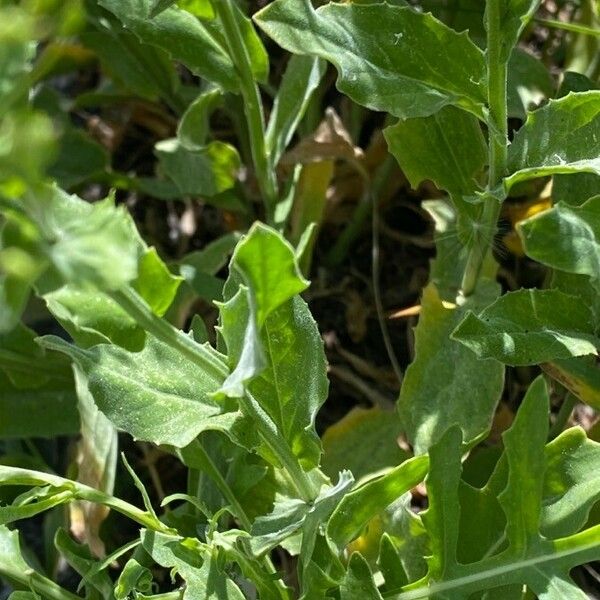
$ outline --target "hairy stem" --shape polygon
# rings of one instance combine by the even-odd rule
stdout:
[[[217,0],[212,3],[222,25],[230,56],[237,70],[240,80],[240,89],[243,100],[248,129],[252,157],[258,182],[267,212],[267,219],[269,223],[273,222],[275,206],[277,199],[277,185],[274,169],[267,153],[265,138],[265,122],[262,103],[258,86],[253,76],[251,61],[236,18],[233,0]]]
[[[479,221],[474,224],[473,239],[462,282],[461,293],[464,297],[471,295],[475,290],[481,271],[484,260],[490,249],[495,235],[501,205],[491,192],[500,182],[506,169],[508,140],[507,111],[507,63],[502,59],[501,0],[488,0],[486,10],[487,48],[486,54],[488,81],[488,111],[489,157],[488,191]]]

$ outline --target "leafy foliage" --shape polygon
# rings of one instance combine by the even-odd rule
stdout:
[[[0,574],[15,599],[382,600],[584,599],[586,595],[572,571],[600,559],[600,445],[595,431],[565,425],[577,399],[600,409],[599,333],[600,227],[600,99],[597,56],[590,52],[584,73],[564,73],[559,91],[545,65],[517,44],[543,6],[536,0],[467,1],[457,8],[426,1],[329,2],[315,9],[309,0],[275,0],[251,16],[237,0],[72,0],[62,3],[0,4],[0,447]],[[317,419],[329,393],[326,347],[338,344],[311,315],[308,274],[323,250],[315,244],[343,172],[360,203],[332,251],[336,266],[349,251],[373,209],[372,271],[375,312],[401,387],[396,408],[379,389],[359,388],[380,406],[337,414],[323,434]],[[420,303],[410,364],[402,374],[393,352],[379,281],[380,203],[400,167],[410,187],[426,189],[424,208],[435,221],[435,255]],[[525,288],[502,293],[498,274],[515,289],[494,247],[500,217],[515,225],[513,242],[539,276]],[[150,140],[138,173],[113,151],[121,132],[101,120],[120,111],[129,114]],[[225,223],[227,233],[202,246],[189,243],[202,210]],[[581,12],[582,23],[542,22],[596,40],[597,8],[590,1]],[[92,65],[103,72],[96,86],[65,91],[63,77]],[[164,245],[146,215],[158,206],[179,221]],[[333,64],[344,100],[321,116],[321,105],[331,97],[327,63]],[[32,551],[26,527],[43,522],[43,552]],[[506,393],[505,366],[541,368],[507,371],[518,383],[516,395]],[[362,119],[379,132],[363,151]],[[65,563],[78,578],[79,589],[58,578]],[[347,351],[357,371],[382,373]],[[144,470],[130,466],[131,448],[143,454]],[[277,44],[293,55],[272,68]],[[69,455],[58,436],[79,436]],[[356,387],[356,378],[333,365],[330,370]],[[158,460],[175,476],[161,481]],[[383,136],[380,119],[363,109],[386,112]],[[551,179],[554,202],[541,191]],[[88,110],[87,132],[76,124]],[[564,400],[557,415],[551,408],[556,398]]]

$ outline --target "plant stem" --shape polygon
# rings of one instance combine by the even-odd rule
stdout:
[[[193,363],[205,371],[209,372],[218,379],[223,380],[228,376],[227,366],[203,346],[199,345],[191,338],[171,325],[166,321],[154,314],[142,297],[131,286],[109,294],[137,323],[161,341],[180,352]]]
[[[264,200],[267,213],[267,221],[272,224],[278,194],[274,168],[268,155],[265,140],[265,122],[260,92],[252,71],[251,59],[249,55],[234,11],[236,10],[231,0],[215,0],[213,5],[222,25],[230,56],[237,70],[240,80],[240,89],[243,100],[247,123],[252,157],[259,186]]]
[[[231,505],[240,522],[246,531],[250,531],[252,523],[229,485],[198,438],[192,443],[193,451],[194,467],[202,471],[211,478],[225,498]],[[186,462],[186,458],[185,453],[182,453],[182,462]]]
[[[475,290],[484,260],[490,249],[495,235],[501,204],[491,191],[500,183],[506,169],[508,141],[507,108],[507,65],[502,56],[502,37],[501,24],[502,4],[501,0],[488,0],[486,10],[487,48],[486,55],[487,66],[488,100],[489,162],[488,189],[480,219],[474,225],[473,239],[463,277],[461,295],[466,297],[472,294]]]
[[[258,432],[261,438],[279,459],[283,467],[287,472],[301,499],[309,503],[313,501],[317,495],[317,491],[306,473],[302,468],[297,458],[293,453],[286,440],[282,437],[273,421],[248,391],[245,397],[238,400],[246,413],[254,416],[256,422],[259,427]]]
[[[203,346],[199,345],[184,333],[176,329],[166,321],[154,314],[142,297],[132,288],[128,287],[112,293],[109,295],[132,317],[145,329],[161,341],[180,352],[202,370],[207,371],[220,381],[224,381],[228,374],[228,367],[216,356]],[[245,397],[238,399],[246,414],[252,417],[261,437],[268,447],[274,452],[290,475],[301,498],[309,503],[316,495],[314,488],[285,439],[281,435],[274,422],[258,403],[247,393]]]

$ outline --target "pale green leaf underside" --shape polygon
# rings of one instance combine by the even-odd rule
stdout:
[[[600,279],[600,195],[589,200],[579,207],[561,203],[548,210],[520,223],[518,229],[521,236],[526,254],[535,260],[553,268],[575,274],[588,275],[594,280]]]
[[[423,14],[408,8],[385,4],[330,3],[315,11],[308,0],[276,0],[253,17],[258,25],[281,46],[294,53],[319,56],[333,63],[338,71],[338,89],[357,102],[374,110],[385,111],[401,118],[428,116],[451,104],[459,106],[481,117],[486,98],[484,55],[470,40],[466,34],[459,34],[446,26],[429,14]]]
[[[461,342],[482,358],[493,358],[512,366],[536,364],[559,358],[597,354],[597,347],[600,342],[593,335],[593,318],[589,309],[575,297],[556,290],[521,290],[504,295],[478,315],[470,312],[452,334],[453,338]]]
[[[524,126],[518,132],[508,150],[508,172],[512,174],[504,179],[504,185],[508,190],[519,181],[556,174],[566,174],[584,172],[600,174],[600,91],[588,91],[570,94],[557,100],[552,100],[545,106],[530,113]]]

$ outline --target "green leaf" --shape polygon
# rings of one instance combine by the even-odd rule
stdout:
[[[33,18],[25,10],[14,7],[3,6],[0,12],[0,44],[3,50],[0,60],[0,99],[3,111],[8,109],[11,102],[17,99],[25,91],[24,82],[29,70],[31,61],[36,53],[32,42],[35,22]]]
[[[139,563],[135,558],[131,558],[125,564],[120,574],[114,589],[114,593],[116,600],[128,600],[133,591],[137,591],[145,593],[152,591],[152,575],[151,571]]]
[[[222,97],[222,93],[220,89],[212,87],[202,93],[189,105],[178,124],[177,131],[177,137],[183,146],[187,149],[192,150],[205,145],[209,132],[209,119],[212,112],[220,102]]]
[[[339,472],[339,479],[335,486],[327,485],[322,486],[317,497],[310,503],[301,500],[280,496],[276,498],[272,512],[256,519],[252,527],[250,545],[255,556],[262,555],[302,528],[303,539],[300,554],[304,563],[308,562],[313,552],[317,534],[322,525],[328,521],[332,513],[340,503],[341,499],[347,494],[354,481],[352,476],[348,471]]]
[[[124,208],[115,206],[110,198],[94,204],[90,204],[55,187],[46,186],[38,192],[29,194],[24,200],[25,206],[32,220],[40,230],[47,245],[45,251],[55,270],[65,282],[107,290],[116,290],[137,277],[138,252],[136,239],[131,235],[130,220]]]
[[[478,188],[476,177],[482,169],[487,159],[487,147],[478,121],[474,116],[451,106],[447,106],[429,117],[401,120],[384,131],[390,152],[394,155],[413,188],[417,188],[422,181],[432,180],[438,188],[459,196],[471,194]]]
[[[294,55],[290,58],[277,93],[269,119],[265,141],[272,165],[277,165],[285,149],[289,144],[307,108],[313,94],[318,87],[326,70],[324,62],[318,58]]]
[[[579,206],[592,197],[600,195],[600,176],[593,173],[579,173],[568,175],[555,175],[553,178],[553,187],[552,194],[555,202],[563,202],[570,205]]]
[[[420,318],[416,330],[415,359],[406,372],[398,402],[398,409],[402,426],[418,454],[425,453],[450,425],[457,424],[462,430],[465,443],[470,445],[489,430],[493,416],[504,386],[504,366],[494,360],[482,361],[470,350],[449,336],[464,317],[466,310],[484,306],[498,293],[494,286],[490,293],[477,296],[463,307],[444,305],[434,285],[430,284],[424,291]]]
[[[16,582],[21,586],[33,590],[31,594],[24,592],[14,592],[10,595],[16,600],[38,599],[41,595],[45,598],[56,598],[62,600],[76,600],[80,597],[71,593],[42,575],[29,566],[23,557],[20,545],[18,532],[9,530],[6,526],[0,524],[0,574],[11,582]]]
[[[508,171],[510,175],[503,180],[507,190],[520,181],[556,174],[565,174],[586,172],[600,175],[600,90],[587,92],[572,93],[563,98],[551,101],[543,107],[529,114],[526,123],[517,133],[508,151]]]
[[[321,453],[320,442],[314,430],[315,415],[327,397],[328,385],[323,344],[316,325],[305,302],[300,297],[289,300],[271,314],[260,331],[254,325],[255,321],[250,311],[247,291],[242,288],[234,298],[220,307],[221,321],[221,332],[227,344],[229,360],[236,366],[220,390],[239,398],[246,388],[273,421],[296,455],[305,461],[307,465],[317,466]]]
[[[163,534],[142,529],[141,534],[142,544],[145,549],[156,562],[163,567],[172,569],[180,575],[186,583],[182,598],[186,600],[246,600],[244,596],[236,584],[226,575],[215,556],[211,553],[210,548],[201,544],[198,540]]]
[[[481,358],[493,358],[512,366],[535,364],[559,358],[567,358],[597,353],[598,340],[591,334],[593,330],[593,317],[591,311],[576,298],[555,290],[520,290],[502,296],[478,315],[470,312],[452,333],[452,338],[467,346]]]
[[[105,571],[93,572],[97,567],[98,562],[92,555],[88,547],[84,545],[76,543],[63,528],[59,528],[54,537],[54,544],[66,561],[77,573],[86,578],[86,587],[101,593],[103,598],[107,600],[114,600],[112,581]]]
[[[444,432],[437,443],[430,448],[430,468],[426,483],[429,502],[429,507],[421,517],[429,535],[432,555],[428,560],[429,567],[428,576],[434,581],[449,579],[455,576],[457,569],[457,545],[459,533],[458,528],[460,516],[460,507],[458,499],[458,490],[461,474],[461,456],[462,436],[459,427],[453,426]],[[449,598],[459,598],[459,596],[449,596]]]
[[[51,177],[57,180],[58,184],[65,189],[69,189],[82,183],[96,175],[100,175],[109,167],[109,154],[105,148],[80,129],[70,128],[60,139],[59,151],[55,160],[49,167],[48,172]]]
[[[361,532],[371,519],[377,516],[388,506],[423,480],[430,464],[427,456],[420,456],[406,461],[386,474],[369,481],[346,495],[335,510],[327,526],[327,535],[341,552],[353,539],[359,536]]]
[[[9,196],[20,196],[30,184],[42,183],[47,168],[55,157],[55,133],[51,121],[46,115],[26,109],[9,112],[4,118],[0,119],[0,139],[2,143],[0,150],[0,191],[6,189]]]
[[[504,435],[505,455],[486,486],[486,491],[495,495],[505,486],[499,498],[506,520],[506,539],[502,539],[502,531],[497,531],[499,542],[487,551],[485,557],[475,562],[459,563],[455,561],[458,499],[456,495],[460,472],[460,437],[457,428],[450,429],[432,450],[428,492],[431,512],[424,516],[433,547],[429,576],[395,596],[396,600],[414,600],[418,598],[455,599],[480,598],[473,593],[491,590],[484,598],[521,598],[515,588],[524,584],[540,598],[580,597],[578,589],[570,580],[568,574],[573,567],[600,555],[599,527],[593,527],[580,533],[554,540],[543,537],[540,532],[544,503],[544,474],[552,461],[555,472],[553,486],[558,496],[550,495],[548,504],[561,499],[565,465],[570,461],[570,456],[558,457],[557,453],[567,449],[568,444],[544,451],[544,446],[548,433],[549,397],[544,380],[540,377],[533,383],[525,397],[512,426]],[[572,505],[576,515],[570,525],[581,519],[583,511],[577,515],[577,508]],[[461,521],[461,527],[469,521],[468,514]],[[488,504],[488,510],[497,510],[494,504]],[[462,510],[470,511],[468,504]],[[589,465],[581,453],[580,458]],[[567,596],[560,596],[561,589]]]
[[[29,389],[21,389],[15,388],[4,375],[0,375],[0,439],[25,438],[35,437],[50,438],[61,435],[74,435],[78,433],[80,425],[76,397],[72,380],[55,380],[44,383],[41,387],[36,385]]]
[[[508,62],[512,51],[516,45],[524,28],[531,19],[540,4],[540,0],[501,0],[499,3],[500,20],[498,27],[502,40],[499,59],[504,62]]]
[[[172,348],[148,335],[143,351],[132,353],[116,346],[103,344],[87,349],[78,348],[56,338],[48,337],[41,339],[42,345],[65,353],[77,363],[87,379],[87,386],[98,408],[120,429],[126,431],[136,438],[159,444],[168,444],[178,447],[185,447],[203,430],[232,426],[236,413],[226,413],[223,405],[211,398],[222,383],[214,374],[199,371],[198,367]]]
[[[142,349],[145,341],[145,331],[117,303],[108,296],[97,292],[82,290],[72,285],[66,285],[54,291],[43,296],[50,311],[78,345],[86,348],[102,343],[113,343],[132,351],[138,351]]]
[[[584,431],[577,426],[564,432],[546,446],[546,475],[544,481],[544,499],[541,516],[541,533],[548,538],[559,538],[574,534],[582,528],[587,521],[591,509],[600,499],[600,444],[588,439]]]
[[[212,22],[203,22],[187,12],[172,6],[153,18],[150,18],[153,0],[100,0],[99,4],[111,12],[132,32],[143,42],[162,49],[169,54],[171,58],[184,64],[197,75],[216,83],[226,90],[235,92],[238,88],[238,79],[232,63],[219,38],[219,33]]]
[[[466,34],[458,34],[430,15],[405,7],[351,3],[330,3],[314,11],[309,0],[276,0],[253,17],[258,25],[281,46],[293,53],[318,56],[332,62],[338,70],[338,89],[356,102],[374,110],[385,111],[401,118],[424,117],[435,113],[446,105],[453,104],[481,116],[486,97],[484,54],[469,40]],[[376,43],[372,32],[377,32]]]
[[[138,266],[138,277],[132,282],[132,286],[146,302],[150,307],[155,315],[160,317],[164,315],[174,300],[182,278],[172,274],[168,268],[158,255],[157,250],[154,247],[150,248],[146,248],[140,259]]]
[[[595,285],[600,284],[600,195],[589,200],[579,207],[560,203],[551,209],[519,223],[518,230],[524,246],[525,253],[535,260],[553,268],[572,273],[590,276]]]
[[[198,195],[211,197],[230,189],[234,186],[240,165],[240,159],[236,149],[232,146],[223,142],[215,141],[203,147],[198,147],[193,150],[187,149],[176,137],[156,143],[155,150],[159,160],[159,165],[166,176],[173,180],[182,195]]]
[[[97,30],[83,33],[80,37],[83,44],[97,55],[104,69],[110,74],[117,85],[143,98],[154,100],[162,97],[166,102],[172,102],[177,92],[179,80],[175,66],[168,53],[161,48],[144,44],[133,34],[125,30],[117,20],[109,20],[104,16],[96,21]]]
[[[258,326],[262,327],[269,315],[287,301],[307,288],[309,283],[303,276],[298,267],[294,250],[281,236],[272,229],[258,222],[253,225],[248,234],[237,246],[232,259],[232,264],[235,271],[239,272],[244,282],[251,291],[256,305],[256,317]]]
[[[236,232],[223,235],[200,250],[187,254],[179,263],[179,272],[193,291],[199,296],[208,300],[223,300],[223,291],[224,281],[215,275],[227,264],[228,258],[233,251],[241,236]]]
[[[542,476],[546,469],[546,458],[544,452],[544,447],[548,434],[549,395],[545,380],[539,376],[530,386],[511,428],[503,434],[503,438],[509,473],[507,485],[498,498],[507,518],[506,535],[512,552],[518,557],[523,557],[530,553],[538,542],[544,480]]]
[[[508,66],[507,99],[509,117],[525,120],[527,111],[540,104],[548,98],[553,97],[555,92],[554,81],[548,69],[543,62],[519,47],[513,49]]]
[[[388,467],[394,467],[408,458],[408,454],[398,446],[398,438],[400,434],[400,423],[393,413],[377,408],[366,409],[359,407],[355,407],[339,421],[328,428],[322,436],[323,452],[321,468],[326,475],[333,479],[344,469],[349,469],[357,480]]]
[[[568,390],[581,401],[586,403],[597,410],[600,409],[600,369],[597,364],[595,356],[584,356],[580,357],[567,359],[556,359],[552,361],[541,365],[542,369],[550,376]]]
[[[237,22],[237,27],[242,39],[245,51],[248,57],[253,75],[256,80],[262,83],[267,83],[269,72],[269,56],[252,22],[242,11],[240,7],[237,3],[233,3],[233,14]]]
[[[367,562],[361,554],[354,552],[350,558],[347,572],[340,586],[340,596],[341,600],[355,600],[359,598],[362,600],[384,600],[374,582],[371,570]]]

